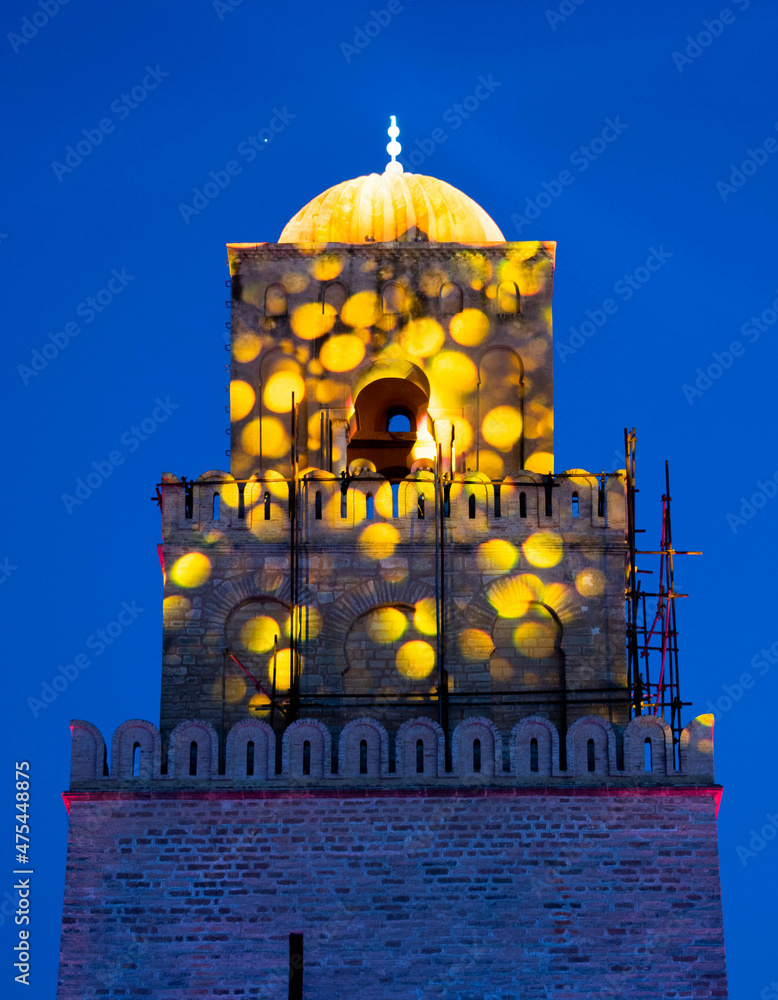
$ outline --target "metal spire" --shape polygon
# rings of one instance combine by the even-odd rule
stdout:
[[[387,144],[386,149],[392,158],[385,168],[385,173],[390,174],[400,174],[404,171],[402,164],[396,160],[396,156],[401,152],[402,148],[397,139],[400,133],[400,129],[396,124],[396,116],[390,116],[391,120],[391,124],[388,131],[391,141]]]

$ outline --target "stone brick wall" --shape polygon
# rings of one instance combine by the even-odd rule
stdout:
[[[212,783],[207,790],[70,792],[70,830],[58,1000],[148,996],[160,1000],[188,997],[287,997],[288,933],[304,933],[305,997],[329,1000],[358,995],[368,1000],[413,1000],[435,996],[465,1000],[548,1000],[727,996],[715,826],[715,789],[565,788],[338,790],[216,790]]]

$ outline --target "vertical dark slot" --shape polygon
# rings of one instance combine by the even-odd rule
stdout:
[[[360,740],[360,751],[359,774],[368,774],[367,759],[367,740]]]
[[[481,743],[479,739],[475,739],[473,743],[473,773],[481,773]]]
[[[574,492],[572,496],[572,518],[579,518],[579,496],[577,492]]]
[[[526,493],[522,492],[521,491],[519,499],[519,511],[520,517],[525,518],[527,517],[527,508]]]
[[[197,772],[197,743],[193,740],[190,744],[190,751],[189,772],[190,776],[196,776]]]
[[[553,515],[552,498],[552,492],[553,486],[551,482],[547,482],[544,487],[545,493],[545,516],[550,517]]]
[[[424,519],[425,515],[425,495],[421,492],[418,496],[417,513],[419,519]]]
[[[476,516],[476,498],[474,494],[471,494],[468,501],[469,518],[473,520]]]
[[[593,739],[589,739],[587,742],[587,768],[589,772],[595,772],[595,745]]]
[[[494,517],[497,518],[501,517],[501,487],[498,485],[494,485]]]
[[[424,745],[423,740],[419,739],[416,744],[416,773],[424,773]]]
[[[451,487],[450,483],[444,486],[443,499],[443,513],[446,518],[450,517],[451,507],[450,495]]]
[[[538,742],[536,738],[530,740],[530,772],[539,772],[539,761]]]
[[[193,519],[193,483],[184,481],[185,485],[185,519]]]
[[[318,520],[322,519],[322,495],[321,491],[316,491],[315,496],[315,519]]]
[[[311,746],[310,741],[306,740],[303,744],[303,775],[310,775],[311,771]]]
[[[289,1000],[303,1000],[303,933],[290,933],[289,938],[289,983],[288,996]]]
[[[254,776],[255,752],[255,744],[252,740],[247,743],[246,754],[246,772],[247,776]]]
[[[134,777],[139,776],[140,770],[140,744],[136,741],[133,746],[132,761],[132,774]]]
[[[270,495],[268,491],[264,495],[263,507],[264,509],[264,520],[270,520],[271,504]]]
[[[372,495],[368,494],[366,498],[366,519],[374,519],[374,500]]]
[[[653,770],[652,763],[652,743],[649,737],[644,740],[644,768],[646,772],[650,772]]]

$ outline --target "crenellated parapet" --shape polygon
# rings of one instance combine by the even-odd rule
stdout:
[[[610,538],[622,538],[625,528],[626,475],[620,471],[601,476],[575,470],[551,476],[522,470],[497,481],[479,472],[458,474],[437,485],[430,469],[422,468],[401,480],[391,481],[373,470],[359,469],[345,479],[320,469],[310,468],[300,473],[297,482],[297,513],[303,542],[328,542],[362,530],[372,522],[390,524],[399,534],[399,541],[434,543],[436,499],[443,505],[443,527],[448,541],[465,543],[504,531],[520,535],[545,530],[584,536],[605,532]],[[237,537],[266,542],[283,541],[291,525],[290,480],[270,469],[239,482],[226,472],[212,469],[193,481],[185,481],[165,472],[160,485],[164,540],[218,531]]]
[[[390,734],[380,721],[366,717],[355,719],[334,732],[316,719],[297,719],[279,737],[268,724],[258,720],[239,721],[227,733],[221,762],[219,737],[213,726],[201,720],[186,720],[173,729],[164,755],[159,732],[153,724],[135,719],[121,724],[113,735],[110,770],[105,762],[105,744],[101,733],[88,722],[72,721],[71,790],[137,787],[188,788],[264,785],[277,788],[317,785],[329,787],[480,784],[569,786],[700,785],[713,783],[713,717],[701,714],[682,731],[679,768],[674,765],[671,731],[663,719],[648,715],[634,718],[621,733],[598,715],[578,718],[567,731],[562,759],[559,732],[554,724],[541,716],[525,717],[506,732],[484,717],[467,718],[453,729],[449,767],[447,771],[444,733],[436,721],[425,717],[410,718]]]

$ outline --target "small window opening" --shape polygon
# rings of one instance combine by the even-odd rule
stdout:
[[[316,520],[322,520],[322,495],[321,491],[316,491],[314,501],[314,515]]]
[[[254,776],[255,754],[255,745],[254,741],[248,741],[246,749],[246,772],[247,776]]]
[[[418,519],[424,519],[425,515],[425,495],[421,492],[418,496],[417,509]]]
[[[270,520],[271,508],[271,504],[270,493],[266,492],[264,495],[263,505],[264,517],[265,520]]]
[[[399,515],[399,483],[391,483],[392,499],[392,517],[396,519]]]
[[[521,491],[519,499],[519,511],[520,517],[525,518],[527,517],[527,504],[526,493],[522,492]]]
[[[501,487],[498,485],[494,485],[494,517],[497,518],[501,517]]]
[[[359,754],[360,752],[359,773],[362,774],[368,774],[367,759],[367,741],[363,739],[360,741]]]
[[[303,775],[310,775],[311,771],[311,746],[310,741],[306,740],[303,744]]]
[[[141,752],[139,743],[135,742],[133,745],[132,758],[132,775],[135,777],[139,776],[140,772],[140,760]]]
[[[407,432],[412,432],[412,423],[409,414],[403,411],[390,411],[387,418],[387,430],[392,433]]]
[[[605,488],[604,479],[600,479],[598,490],[598,503],[597,512],[599,517],[604,517],[605,513]]]
[[[444,486],[443,497],[443,513],[446,518],[450,517],[451,511],[451,502],[450,498],[451,486],[449,483]]]
[[[572,518],[579,518],[579,496],[577,492],[574,492],[572,496]]]
[[[539,757],[538,742],[536,738],[530,740],[530,772],[539,772]]]
[[[595,771],[595,745],[593,739],[589,739],[587,742],[587,769],[590,773]]]
[[[340,511],[340,517],[343,519],[347,518],[348,514],[348,497],[346,492],[341,492]]]
[[[238,486],[239,493],[238,514],[238,519],[245,519],[245,483],[239,483]]]
[[[475,494],[471,494],[469,498],[468,503],[469,518],[473,520],[476,516],[476,499]]]
[[[220,496],[218,492],[213,493],[213,500],[212,519],[215,521],[220,519]]]
[[[457,284],[448,282],[441,285],[439,292],[439,303],[441,312],[446,315],[453,315],[463,310],[463,293],[461,287]]]
[[[402,285],[398,282],[390,281],[384,287],[382,293],[382,310],[384,314],[395,314],[404,313],[406,306],[406,300],[405,291]]]
[[[481,773],[481,743],[479,739],[475,739],[473,742],[473,773]]]
[[[185,491],[184,495],[185,503],[185,519],[193,519],[193,482],[189,482],[185,484]]]
[[[544,489],[545,495],[545,515],[550,518],[553,514],[553,493],[552,495],[553,485],[549,480],[545,485]]]
[[[644,740],[644,769],[647,773],[652,771],[652,743],[649,737]]]
[[[190,776],[195,776],[197,773],[197,742],[193,740],[190,744],[190,749],[189,772]]]
[[[419,739],[416,744],[416,773],[424,773],[424,745],[423,740]]]
[[[374,519],[374,499],[372,495],[368,494],[366,498],[366,519]]]

